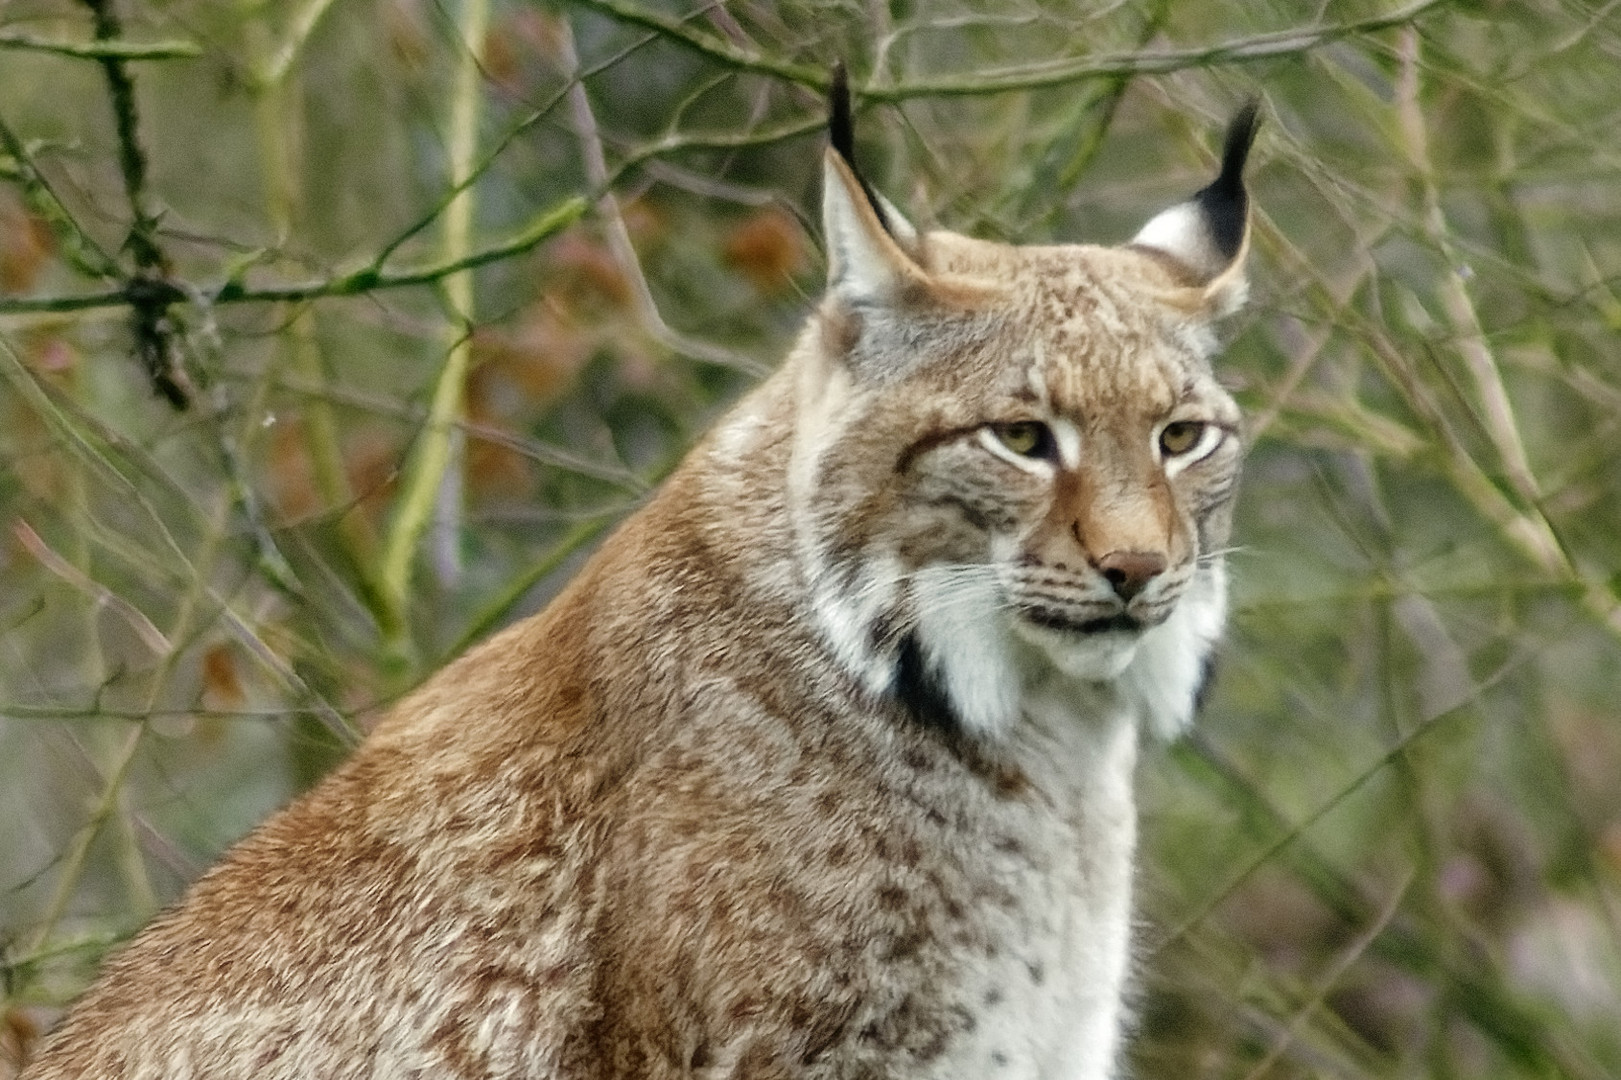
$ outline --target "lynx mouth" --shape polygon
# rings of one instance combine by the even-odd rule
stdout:
[[[1040,627],[1065,633],[1086,636],[1115,632],[1138,634],[1146,628],[1142,622],[1128,613],[1120,612],[1104,617],[1080,620],[1047,608],[1026,608],[1021,613],[1026,620]]]

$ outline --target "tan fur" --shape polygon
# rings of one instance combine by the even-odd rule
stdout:
[[[842,160],[829,158],[832,292],[781,370],[733,409],[645,509],[624,524],[547,610],[475,647],[402,703],[344,766],[245,840],[109,963],[26,1075],[31,1080],[71,1077],[844,1077],[1111,1076],[1121,1024],[1134,826],[1130,787],[1139,727],[1183,724],[1223,601],[1218,562],[1239,455],[1235,436],[1180,471],[1157,459],[1156,431],[1176,417],[1236,425],[1236,410],[1208,372],[1206,316],[1217,304],[1160,252],[1072,246],[1015,249],[943,233],[886,235]],[[996,447],[993,424],[1053,424],[1065,460],[1027,462]],[[1118,553],[1164,563],[1129,604],[1117,600],[1099,568]],[[1105,636],[1065,626],[1119,614],[1137,615],[1146,630]],[[927,694],[901,677],[909,655],[921,668]]]

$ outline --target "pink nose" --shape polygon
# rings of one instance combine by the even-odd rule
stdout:
[[[1123,601],[1130,601],[1155,577],[1166,569],[1167,561],[1163,554],[1156,552],[1114,551],[1097,560],[1096,566]]]

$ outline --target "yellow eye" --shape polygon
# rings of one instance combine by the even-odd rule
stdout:
[[[1206,428],[1206,424],[1195,421],[1178,421],[1166,425],[1160,434],[1160,447],[1166,457],[1175,457],[1184,455],[1195,449],[1202,441]]]
[[[992,425],[992,430],[999,441],[1010,451],[1021,456],[1034,457],[1046,456],[1052,443],[1051,436],[1045,425],[1033,420]]]

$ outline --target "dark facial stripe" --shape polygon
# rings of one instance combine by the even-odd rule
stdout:
[[[979,429],[976,426],[948,429],[930,433],[916,440],[906,447],[897,460],[894,471],[898,474],[907,472],[916,459],[933,448],[964,437]]]
[[[947,695],[936,674],[928,667],[915,633],[909,633],[901,642],[896,661],[895,691],[898,701],[907,708],[917,722],[952,738],[961,732],[961,724]]]

